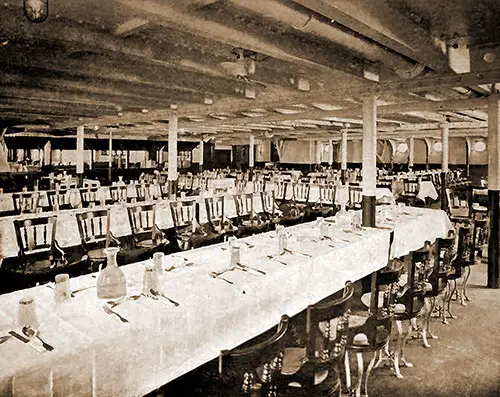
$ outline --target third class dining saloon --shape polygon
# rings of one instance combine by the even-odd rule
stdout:
[[[500,2],[491,0],[5,0],[0,5],[0,397],[405,397],[496,397],[500,395],[499,271],[500,249]]]

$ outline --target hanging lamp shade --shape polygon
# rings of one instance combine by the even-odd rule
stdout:
[[[32,22],[39,23],[43,22],[47,19],[49,10],[48,0],[23,0],[23,5],[24,13],[27,19]]]

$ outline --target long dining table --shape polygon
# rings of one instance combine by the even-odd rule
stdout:
[[[33,296],[40,325],[38,334],[55,349],[47,352],[36,339],[26,344],[13,336],[0,343],[0,396],[141,396],[217,357],[221,349],[231,349],[273,327],[284,313],[293,316],[312,304],[343,288],[347,280],[356,281],[386,266],[389,258],[402,256],[423,246],[425,242],[446,236],[453,227],[444,211],[418,208],[379,206],[377,227],[354,231],[330,221],[326,240],[322,237],[315,221],[287,228],[289,252],[278,256],[278,240],[274,231],[238,239],[241,252],[240,262],[246,270],[234,269],[214,278],[211,274],[229,268],[230,252],[227,242],[165,256],[159,282],[161,292],[180,305],[176,306],[163,299],[158,300],[143,296],[125,301],[114,308],[127,322],[103,310],[108,301],[97,298],[96,290],[97,274],[90,274],[69,280],[73,291],[86,288],[64,302],[54,302],[54,290],[45,285],[0,296],[0,338],[13,330],[22,335],[22,330],[16,325],[19,302],[22,297]],[[144,270],[151,260],[121,266],[126,276],[128,296],[141,294]],[[394,239],[390,245],[390,231],[394,230]]]

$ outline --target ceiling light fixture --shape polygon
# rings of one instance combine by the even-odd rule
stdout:
[[[432,146],[432,149],[436,152],[442,152],[442,142],[440,141],[435,141]]]
[[[486,149],[486,144],[484,140],[477,140],[473,145],[473,150],[477,152],[484,152]]]

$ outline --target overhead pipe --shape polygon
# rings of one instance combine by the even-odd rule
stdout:
[[[350,34],[330,24],[325,23],[316,17],[312,11],[309,13],[302,12],[279,2],[273,2],[266,0],[230,0],[234,5],[275,20],[279,22],[293,27],[295,30],[313,34],[320,37],[342,45],[362,55],[369,60],[374,62],[378,61],[394,71],[411,70],[415,69],[415,64],[408,61],[402,57],[385,50],[379,46]]]

